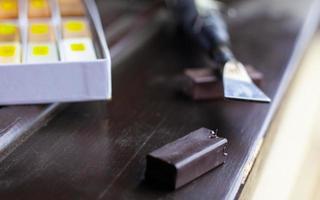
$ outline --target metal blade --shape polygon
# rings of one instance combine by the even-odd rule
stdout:
[[[253,82],[246,71],[246,70],[242,64],[238,62],[234,61],[230,61],[225,64],[223,72],[223,76],[224,94],[225,98],[248,101],[253,101],[269,103],[271,100],[268,96],[263,93]]]

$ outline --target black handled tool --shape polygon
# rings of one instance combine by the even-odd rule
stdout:
[[[198,41],[200,45],[208,51],[213,58],[221,67],[223,79],[224,93],[225,98],[249,101],[270,102],[270,98],[265,95],[253,82],[249,76],[245,68],[234,56],[230,48],[230,41],[226,23],[221,15],[216,2],[212,0],[168,0],[167,2],[174,12],[179,22],[183,27],[185,31],[194,37]]]

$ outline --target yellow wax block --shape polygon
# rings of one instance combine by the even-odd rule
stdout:
[[[91,34],[88,23],[85,19],[65,19],[63,23],[63,37],[66,38],[74,38],[87,37],[91,37]]]
[[[80,16],[84,16],[85,14],[85,7],[82,0],[59,0],[59,6],[61,14],[63,17]]]
[[[48,0],[29,0],[28,13],[29,18],[46,18],[51,16],[51,11],[50,6],[48,2]]]
[[[0,0],[0,19],[13,19],[18,17],[18,4],[17,0]]]
[[[28,36],[28,40],[31,41],[53,41],[55,38],[55,36],[52,25],[48,23],[31,23],[29,26]]]
[[[18,27],[15,24],[11,23],[0,23],[0,42],[7,42],[14,41],[18,41],[20,37],[19,37],[20,35]]]
[[[11,43],[0,43],[0,64],[20,63],[21,59],[21,47],[19,43],[15,42]]]

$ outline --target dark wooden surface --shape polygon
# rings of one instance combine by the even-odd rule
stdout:
[[[171,29],[166,29],[157,35],[149,44],[116,67],[113,72],[114,86],[113,100],[109,103],[102,102],[74,104],[70,105],[56,116],[48,125],[32,135],[0,163],[0,199],[149,199],[216,199],[233,198],[239,190],[241,182],[246,176],[245,168],[252,160],[257,143],[261,140],[290,78],[316,25],[316,21],[311,21],[304,28],[304,32],[299,35],[311,9],[319,10],[318,4],[311,7],[313,0],[300,0],[293,3],[288,0],[271,1],[267,0],[244,0],[230,2],[230,6],[234,8],[238,16],[228,17],[235,53],[240,60],[256,67],[265,74],[263,88],[274,100],[273,105],[227,101],[201,102],[193,102],[178,94],[175,89],[175,77],[183,71],[183,67],[202,66],[207,63],[192,44]],[[163,191],[148,187],[143,181],[145,165],[145,154],[186,134],[201,127],[219,129],[220,135],[230,140],[228,161],[224,166],[212,171],[186,186],[175,192]],[[3,121],[3,116],[0,125],[7,123],[4,127],[12,127],[10,122]],[[21,107],[25,109],[39,109],[42,107]],[[318,17],[314,12],[310,19]],[[99,1],[103,11],[103,2]]]

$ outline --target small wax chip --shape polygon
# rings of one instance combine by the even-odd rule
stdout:
[[[49,47],[47,46],[43,46],[44,45],[40,46],[34,46],[33,49],[33,55],[36,56],[47,56],[49,53]]]
[[[91,39],[89,38],[79,38],[75,39],[66,39],[62,40],[60,47],[62,55],[61,56],[63,61],[85,61],[94,60],[97,58],[95,52],[93,44]]]
[[[44,41],[48,42],[49,41],[53,41],[55,38],[52,26],[50,24],[46,23],[32,23],[29,27],[29,41]]]
[[[87,21],[83,19],[67,19],[69,20],[65,20],[63,24],[63,37],[66,38],[72,38],[87,37],[91,37],[91,35]]]
[[[19,34],[18,29],[16,25],[12,23],[0,23],[0,42],[5,42],[18,41],[19,39]]]
[[[30,0],[29,3],[29,8],[28,12],[29,18],[46,18],[51,16],[51,12],[50,7],[48,1],[49,0]]]
[[[16,47],[13,45],[0,45],[0,57],[10,57],[14,56],[14,55],[16,51]]]
[[[65,25],[67,30],[71,32],[77,32],[84,31],[86,27],[85,23],[81,21],[67,21]]]
[[[21,47],[20,43],[16,42],[10,42],[8,43],[0,43],[0,64],[9,64],[20,63],[21,59]]]
[[[0,34],[5,35],[15,34],[16,33],[16,29],[17,29],[15,25],[11,24],[1,24],[0,27]]]
[[[45,8],[47,5],[48,5],[46,0],[30,0],[30,6],[34,8],[41,9]]]
[[[85,14],[85,8],[82,0],[59,0],[59,6],[61,14],[63,17],[80,16],[84,16]]]
[[[28,50],[26,63],[43,63],[54,62],[58,61],[58,56],[57,47],[55,43],[56,42],[31,42],[33,43],[28,43]]]
[[[72,43],[70,46],[72,51],[85,51],[86,49],[85,44],[81,43]]]
[[[18,17],[18,5],[17,0],[0,0],[0,19],[13,19]]]
[[[31,33],[34,34],[48,34],[49,32],[49,28],[48,24],[35,24],[31,25]]]

